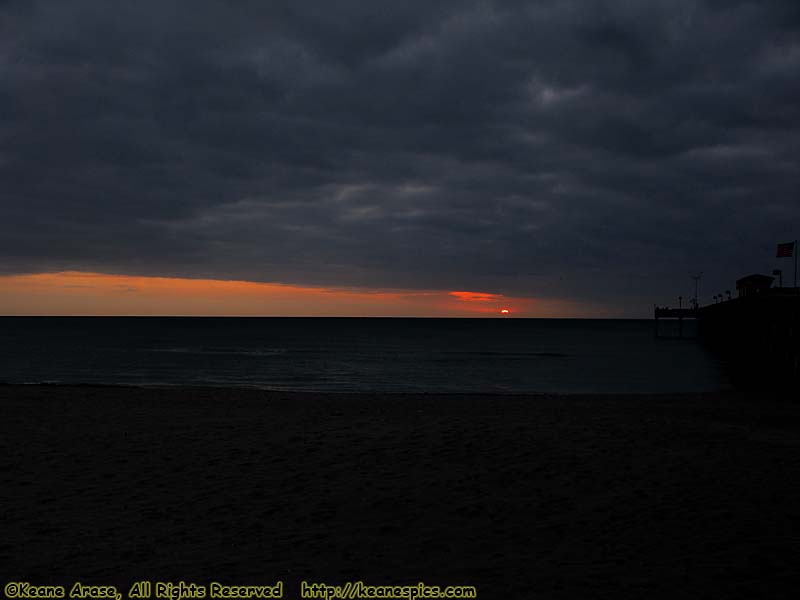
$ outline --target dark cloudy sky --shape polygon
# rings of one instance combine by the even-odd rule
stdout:
[[[704,271],[701,294],[731,289],[736,276],[792,264],[774,259],[775,244],[800,236],[800,1],[663,0],[448,2],[363,0],[221,1],[0,0],[0,272],[11,274],[69,271],[273,282],[295,285],[471,291],[583,303],[638,315],[693,289],[690,273]]]

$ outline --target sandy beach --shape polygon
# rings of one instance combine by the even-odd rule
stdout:
[[[20,386],[0,385],[0,578],[42,584],[113,583],[126,591],[135,580],[265,584],[283,580],[288,598],[299,597],[300,581],[477,586],[478,598],[794,598],[800,535],[800,404],[736,394],[663,396],[507,396],[302,394],[243,390]]]

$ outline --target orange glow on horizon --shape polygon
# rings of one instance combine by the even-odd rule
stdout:
[[[501,314],[506,315],[510,314],[510,310],[508,309],[503,309],[499,312],[501,312]]]
[[[0,315],[155,316],[377,316],[468,317],[508,314],[511,309],[500,307],[509,305],[522,317],[581,317],[581,307],[568,301],[510,297],[493,293],[462,291],[319,287],[245,281],[136,276],[70,271],[63,272],[0,276]]]

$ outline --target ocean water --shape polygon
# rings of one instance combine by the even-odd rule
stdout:
[[[572,393],[713,391],[730,388],[723,365],[694,340],[654,339],[652,321],[620,320],[329,318],[30,318],[0,317],[0,381],[11,383],[64,383],[217,386],[240,386],[282,390],[424,392]]]

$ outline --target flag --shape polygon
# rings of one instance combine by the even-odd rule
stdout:
[[[794,253],[795,242],[782,243],[777,245],[777,252],[776,257],[792,257]]]

